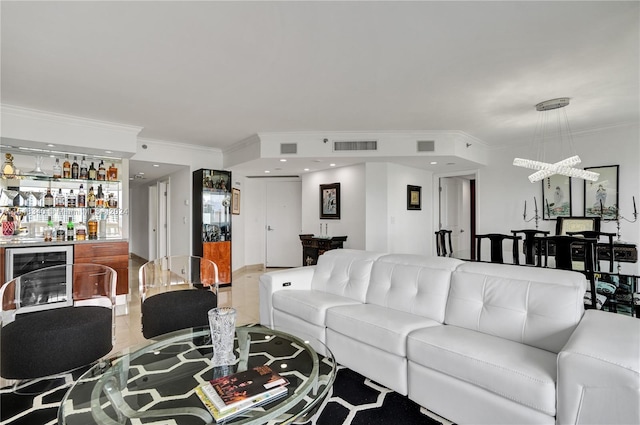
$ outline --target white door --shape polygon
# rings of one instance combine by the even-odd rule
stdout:
[[[299,237],[301,230],[301,181],[268,181],[266,185],[266,267],[297,267],[302,265],[301,243]]]
[[[459,252],[459,237],[460,233],[459,216],[458,212],[459,208],[457,192],[458,194],[458,183],[455,178],[443,177],[440,180],[440,229],[452,230],[452,235],[451,233],[453,250],[455,252]]]
[[[148,260],[153,260],[157,258],[157,238],[158,234],[157,230],[158,222],[158,202],[157,198],[158,190],[157,185],[153,185],[148,187],[148,236],[149,234],[148,243]]]
[[[158,192],[157,213],[158,218],[157,233],[157,258],[163,257],[169,255],[168,250],[168,235],[169,229],[168,225],[169,221],[168,212],[168,201],[169,180],[164,181],[158,181],[157,187]]]
[[[440,229],[452,230],[452,241],[453,251],[458,253],[458,255],[465,255],[465,253],[470,253],[469,226],[470,222],[469,181],[458,177],[442,177],[440,180]]]

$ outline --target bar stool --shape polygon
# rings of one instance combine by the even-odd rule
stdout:
[[[519,265],[519,242],[523,237],[518,236],[494,233],[488,234],[480,234],[476,235],[476,261],[482,261],[481,256],[481,251],[482,239],[489,239],[490,243],[490,262],[495,263],[504,263],[503,252],[503,240],[512,240],[512,246],[513,264]]]

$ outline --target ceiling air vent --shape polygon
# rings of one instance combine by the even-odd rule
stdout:
[[[334,151],[377,151],[377,141],[334,141]]]
[[[280,153],[283,154],[297,154],[297,143],[281,143],[280,146]]]
[[[435,141],[417,141],[417,152],[434,152],[435,150]]]

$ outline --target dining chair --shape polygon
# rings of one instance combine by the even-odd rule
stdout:
[[[554,260],[553,267],[560,269],[580,271],[585,275],[589,285],[589,295],[592,308],[597,308],[598,302],[594,273],[595,269],[595,254],[597,243],[597,239],[593,238],[579,237],[567,235],[555,235],[537,239],[540,243],[544,243],[544,247],[541,246],[537,247],[545,253],[545,265],[548,263],[547,258],[552,251]]]
[[[435,232],[436,238],[436,242],[437,256],[449,256],[453,253],[452,244],[451,238],[452,230],[441,229]]]
[[[97,263],[57,265],[34,270],[6,282],[0,289],[1,312],[2,324],[0,331],[0,376],[12,380],[27,380],[55,375],[88,365],[107,355],[112,350],[115,337],[115,308],[117,272],[111,268]]]
[[[600,261],[609,261],[609,272],[613,274],[615,258],[614,253],[614,237],[616,237],[616,233],[612,233],[596,231],[577,231],[575,232],[566,232],[567,235],[574,236],[583,236],[581,237],[596,239],[597,243],[595,253],[595,271],[600,271]],[[600,238],[605,238],[607,242],[600,242]],[[601,252],[600,247],[604,247]]]
[[[213,261],[195,256],[167,256],[147,262],[139,268],[139,284],[141,300],[141,320],[143,336],[148,339],[177,330],[200,326],[208,326],[208,310],[217,307],[218,295],[218,267]]]
[[[535,229],[522,229],[520,230],[511,230],[512,235],[516,236],[521,233],[524,234],[523,247],[525,258],[525,264],[530,265],[536,265],[536,237],[540,235],[545,236],[549,235],[551,232]]]
[[[512,240],[512,250],[513,264],[519,265],[519,242],[523,237],[496,233],[490,233],[488,234],[478,234],[475,236],[476,240],[476,261],[483,261],[481,253],[482,241],[487,238],[490,242],[490,262],[504,264],[503,245],[504,240]]]

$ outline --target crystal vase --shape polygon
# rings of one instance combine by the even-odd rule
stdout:
[[[234,364],[236,359],[233,351],[234,345],[235,328],[236,320],[236,309],[228,307],[222,307],[209,310],[208,314],[213,350],[212,365],[215,367],[228,367]]]

